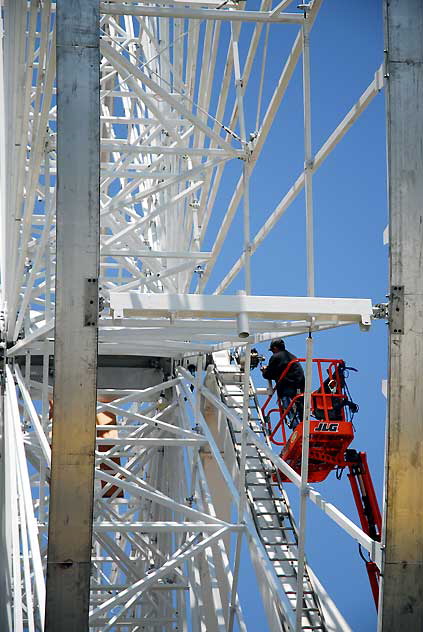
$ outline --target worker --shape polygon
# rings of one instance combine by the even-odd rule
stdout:
[[[284,377],[280,380],[281,376],[291,361],[296,359],[296,356],[286,350],[284,341],[281,338],[272,340],[269,349],[273,354],[269,360],[268,364],[261,367],[263,378],[270,380],[275,380],[277,393],[286,411],[291,401],[296,395],[304,393],[305,383],[304,372],[300,362],[293,362]],[[294,429],[303,418],[303,397],[299,397],[295,402],[291,410],[290,421],[289,426]]]

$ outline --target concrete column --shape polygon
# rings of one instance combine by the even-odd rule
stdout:
[[[95,433],[99,249],[99,0],[57,0],[57,248],[54,410],[47,577],[46,632],[81,632],[88,629],[89,587],[90,583]]]
[[[379,628],[385,631],[423,630],[423,111],[423,3],[419,0],[385,0],[387,75],[386,101],[387,108],[389,208],[390,220],[390,304],[388,431],[387,446],[384,531],[386,548],[383,575],[383,593],[381,601]]]

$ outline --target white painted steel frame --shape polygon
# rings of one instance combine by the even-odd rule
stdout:
[[[124,318],[126,310],[130,316],[159,316],[167,318],[186,318],[193,317],[226,318],[243,312],[253,319],[268,318],[280,318],[288,320],[300,320],[314,317],[323,320],[332,319],[335,324],[339,321],[359,324],[365,326],[371,326],[372,306],[370,299],[356,299],[305,297],[253,296],[241,294],[235,296],[225,295],[220,296],[189,294],[148,294],[132,291],[127,293],[121,292],[110,292],[110,305],[115,318]]]
[[[156,383],[140,389],[100,388],[97,415],[110,414],[115,423],[97,424],[90,628],[96,632],[122,628],[133,631],[146,624],[153,630],[187,629],[189,618],[194,631],[247,629],[238,592],[242,560],[240,543],[245,536],[252,559],[259,560],[267,586],[284,614],[279,621],[268,611],[270,629],[295,630],[301,617],[294,614],[246,509],[244,478],[246,442],[252,442],[299,488],[301,496],[300,551],[306,548],[304,522],[307,497],[364,547],[380,567],[382,548],[307,483],[304,465],[302,479],[250,430],[247,424],[249,369],[247,360],[244,378],[244,403],[242,420],[202,384],[204,355],[222,348],[245,346],[268,339],[353,324],[369,328],[373,309],[370,300],[315,298],[313,285],[312,175],[383,86],[383,71],[379,68],[372,83],[317,153],[311,154],[311,115],[309,86],[308,35],[322,2],[314,0],[304,12],[283,13],[290,2],[263,0],[257,12],[228,3],[175,0],[171,6],[111,2],[101,4],[101,153],[100,158],[101,256],[100,353],[104,355],[166,357],[180,364],[176,378],[157,367]],[[7,450],[5,503],[13,520],[6,520],[6,542],[23,556],[7,557],[7,567],[13,580],[15,629],[22,629],[30,604],[36,607],[34,619],[28,616],[29,629],[42,630],[43,579],[41,565],[46,555],[49,488],[51,465],[49,404],[52,394],[49,372],[50,355],[54,354],[55,214],[56,165],[55,2],[10,2],[6,2],[5,81],[5,117],[11,160],[0,174],[11,213],[2,197],[2,300],[9,341],[8,362],[16,362],[14,372],[8,367],[5,406]],[[249,225],[249,180],[303,50],[305,170],[251,240]],[[257,297],[251,291],[250,258],[304,186],[306,190],[307,215],[308,297]],[[284,23],[301,26],[262,120],[261,107],[270,29],[284,29]],[[229,470],[200,409],[203,397],[243,432],[239,474]],[[227,162],[242,159],[242,172],[210,252],[201,249]],[[203,294],[243,198],[243,252],[211,296]],[[233,522],[217,517],[202,457],[206,453],[215,460],[238,518]],[[244,106],[254,61],[261,51],[262,60],[257,99],[256,133],[250,137],[245,121]],[[221,295],[244,267],[246,295]],[[243,65],[239,53],[243,22],[256,22],[246,41],[247,56]],[[42,383],[31,377],[31,361],[36,356],[42,356]],[[231,533],[236,553],[230,563],[226,543]],[[248,338],[238,338],[240,321],[248,325]],[[218,76],[218,50],[224,50],[224,64]],[[182,365],[196,365],[195,379]],[[22,139],[28,138],[29,155],[24,152]],[[220,27],[230,20],[230,36]],[[213,105],[217,79],[220,91]],[[259,43],[265,23],[264,44]]]
[[[305,551],[307,499],[306,495],[308,480],[309,444],[310,440],[310,417],[311,409],[313,345],[312,332],[315,317],[310,314],[310,328],[306,344],[306,361],[304,399],[302,448],[301,467],[301,483],[299,493],[299,521],[298,544],[297,592],[296,601],[296,632],[300,632],[302,628],[302,620],[304,597]],[[313,175],[312,152],[311,121],[310,50],[309,31],[309,23],[306,10],[302,30],[303,90],[304,116],[304,166],[306,221],[307,284],[307,297],[313,297],[315,293],[314,246],[313,215]]]

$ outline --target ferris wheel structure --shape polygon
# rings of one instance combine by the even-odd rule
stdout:
[[[253,383],[250,364],[252,347],[277,337],[306,336],[305,420],[311,413],[313,335],[346,325],[367,332],[374,317],[387,317],[385,306],[374,307],[369,298],[316,297],[314,277],[313,181],[321,165],[385,85],[386,66],[378,68],[365,89],[317,152],[311,151],[310,34],[322,3],[220,0],[126,1],[5,0],[2,7],[3,27],[1,78],[1,284],[3,353],[1,464],[1,628],[8,631],[92,630],[218,632],[251,630],[242,593],[241,561],[248,556],[266,621],[262,629],[282,632],[306,630],[333,632],[351,629],[306,559],[306,507],[311,501],[351,537],[380,569],[384,548],[307,482],[309,438],[304,434],[302,473],[295,472],[273,449],[260,406],[268,390]],[[253,176],[291,81],[301,81],[304,167],[271,212],[251,207],[251,187],[267,185]],[[304,197],[307,291],[305,296],[261,296],[254,293],[253,256],[301,193]],[[269,43],[276,36],[293,42],[275,80]],[[294,516],[285,485],[299,488],[299,516]],[[221,256],[232,240],[231,257]]]

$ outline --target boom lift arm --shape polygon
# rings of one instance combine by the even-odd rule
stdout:
[[[345,454],[346,464],[349,469],[348,477],[351,487],[363,531],[373,539],[380,542],[381,538],[382,519],[370,472],[367,461],[367,456],[365,452],[358,452],[353,449],[348,449]],[[378,567],[373,561],[365,559],[360,551],[361,556],[365,562],[371,588],[376,607],[378,609],[380,573]]]

